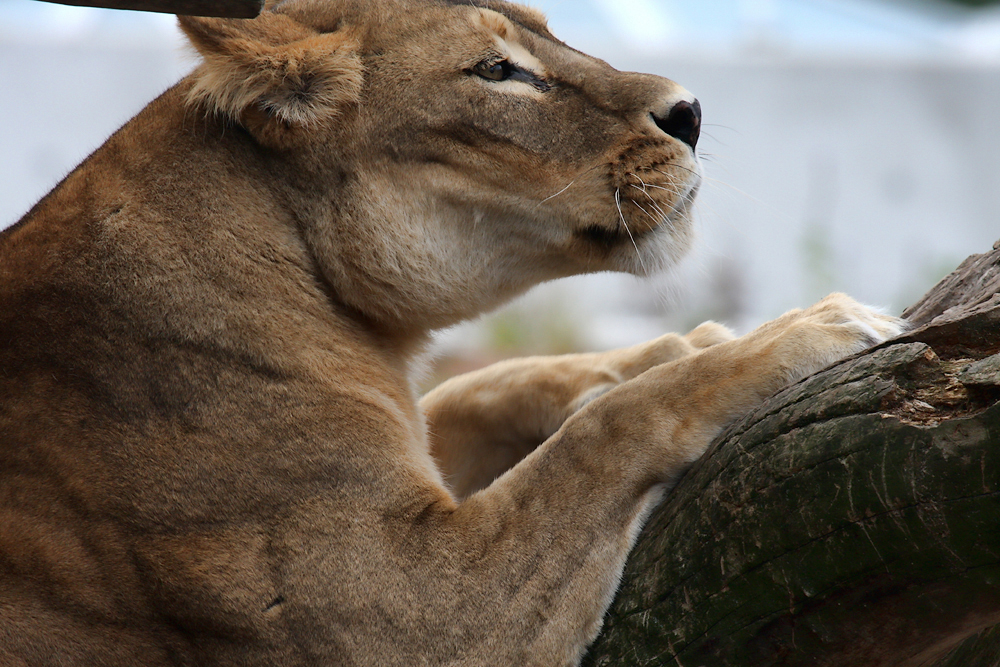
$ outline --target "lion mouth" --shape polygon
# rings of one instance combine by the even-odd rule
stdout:
[[[582,239],[592,244],[608,248],[612,248],[625,243],[629,242],[629,237],[624,228],[618,227],[613,228],[597,224],[591,224],[577,231],[577,236]]]
[[[697,160],[683,159],[679,155],[660,156],[652,162],[639,163],[638,147],[633,146],[610,165],[608,176],[609,191],[613,194],[613,210],[605,230],[601,232],[590,229],[586,232],[588,238],[604,243],[620,243],[630,237],[634,240],[658,229],[671,228],[673,224],[688,217],[693,202],[701,182],[701,174]]]
[[[700,179],[694,178],[680,192],[671,187],[668,196],[656,197],[654,189],[664,190],[663,186],[644,183],[640,186],[629,183],[626,187],[632,189],[633,194],[625,195],[626,188],[617,188],[615,192],[615,208],[612,219],[605,223],[592,223],[577,230],[576,235],[594,244],[610,248],[626,243],[635,243],[653,233],[669,231],[689,216],[700,185]]]

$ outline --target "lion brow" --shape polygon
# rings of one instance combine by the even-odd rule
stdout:
[[[471,6],[491,10],[501,14],[513,22],[530,31],[548,38],[554,38],[547,25],[547,18],[544,13],[535,8],[509,3],[502,0],[446,0],[449,4]]]

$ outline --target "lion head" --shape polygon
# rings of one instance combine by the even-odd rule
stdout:
[[[497,0],[283,0],[252,21],[181,17],[181,26],[205,61],[187,80],[189,103],[196,109],[223,116],[250,133],[266,154],[274,180],[285,185],[286,198],[319,271],[340,300],[378,324],[409,329],[445,326],[495,306],[542,281],[583,272],[615,270],[647,275],[674,262],[691,243],[691,204],[700,183],[700,169],[695,153],[700,123],[699,103],[679,85],[660,77],[617,70],[562,43],[549,32],[543,16],[528,8]]]

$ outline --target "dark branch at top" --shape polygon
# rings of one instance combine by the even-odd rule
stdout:
[[[199,16],[205,16],[235,18],[252,18],[257,16],[263,7],[263,0],[43,0],[60,4],[153,12]]]

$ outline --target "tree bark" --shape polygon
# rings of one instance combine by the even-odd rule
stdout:
[[[904,314],[918,327],[902,337],[840,363],[783,390],[725,432],[683,478],[640,535],[603,630],[583,663],[589,666],[675,665],[679,667],[749,666],[994,667],[1000,661],[1000,593],[1000,241],[990,253],[972,256]]]
[[[263,7],[264,0],[43,0],[68,5],[155,12],[186,15],[237,18],[252,18],[257,16]]]

